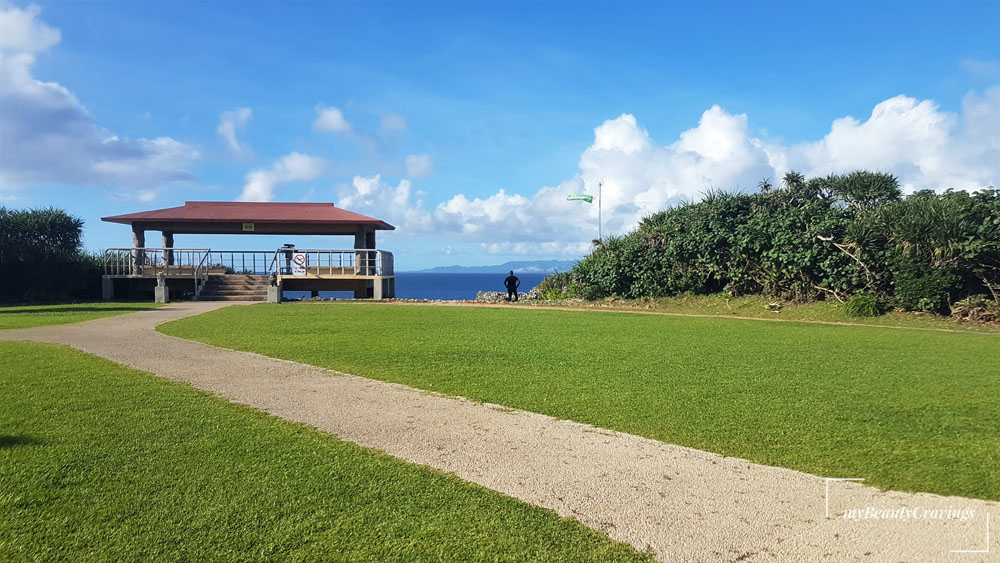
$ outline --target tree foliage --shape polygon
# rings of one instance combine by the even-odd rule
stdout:
[[[895,176],[879,172],[857,171],[849,174],[807,179],[797,171],[786,174],[778,188],[766,179],[759,184],[760,194],[709,192],[701,202],[682,204],[645,217],[632,233],[606,239],[576,266],[567,279],[559,280],[562,293],[591,299],[612,296],[634,298],[726,292],[732,295],[761,294],[799,300],[834,298],[845,301],[853,294],[866,294],[881,302],[909,309],[945,312],[951,303],[971,295],[986,294],[995,301],[1000,290],[1000,191],[990,188],[972,194],[962,191],[918,192],[904,198]]]
[[[82,235],[83,221],[58,209],[11,210],[0,206],[0,302],[36,302],[99,298],[101,272],[99,260],[82,252]]]

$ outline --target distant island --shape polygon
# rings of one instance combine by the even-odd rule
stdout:
[[[412,271],[415,273],[506,273],[512,270],[516,273],[552,273],[556,271],[563,272],[568,271],[575,265],[577,261],[565,260],[542,260],[538,261],[511,261],[499,265],[481,266],[442,266],[428,269]]]

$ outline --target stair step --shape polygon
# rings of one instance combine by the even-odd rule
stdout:
[[[200,301],[259,301],[261,302],[266,301],[266,296],[256,295],[237,296],[233,295],[207,295],[203,294],[197,299]]]
[[[268,292],[233,290],[224,290],[220,291],[206,290],[202,289],[201,295],[226,296],[266,296]]]

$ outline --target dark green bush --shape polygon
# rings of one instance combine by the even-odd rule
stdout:
[[[874,317],[879,316],[882,312],[877,299],[874,295],[864,294],[855,294],[845,303],[844,311],[847,316],[856,318],[867,317]]]
[[[902,260],[894,272],[895,299],[898,306],[908,311],[922,311],[940,313],[946,313],[951,302],[951,296],[957,285],[959,278],[954,272],[947,268],[935,266],[929,263],[915,260]]]
[[[1000,288],[1000,191],[990,188],[975,193],[922,191],[903,198],[895,177],[883,173],[862,171],[840,176],[807,179],[794,171],[786,175],[780,189],[769,188],[756,194],[711,192],[702,201],[674,206],[644,218],[635,231],[606,239],[573,268],[569,293],[592,300],[608,297],[636,298],[724,292],[734,296],[756,294],[805,301],[835,296],[841,299],[860,293],[874,296],[879,303],[894,303],[907,309],[946,312],[950,301]]]
[[[57,209],[9,210],[0,206],[0,302],[10,303],[88,300],[100,298],[100,287],[103,265],[101,258],[83,253],[81,247],[83,221]]]

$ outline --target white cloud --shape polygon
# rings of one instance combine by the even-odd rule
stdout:
[[[317,117],[313,124],[313,129],[317,131],[326,132],[351,132],[352,128],[351,123],[347,122],[342,113],[337,107],[330,107],[316,106]]]
[[[155,189],[138,189],[134,190],[124,189],[110,194],[111,198],[121,201],[147,203],[156,200],[160,195],[161,190]]]
[[[434,227],[430,214],[425,210],[419,194],[413,194],[412,183],[404,178],[395,186],[384,181],[380,174],[369,177],[354,176],[350,185],[343,185],[338,190],[338,207],[373,216],[387,221],[403,231],[414,234],[431,232]],[[414,202],[412,196],[418,197]]]
[[[829,133],[819,141],[788,147],[766,147],[774,159],[779,173],[793,167],[809,176],[848,172],[857,169],[873,169],[896,174],[906,192],[921,189],[974,189],[996,184],[1000,176],[1000,86],[993,86],[982,95],[970,94],[964,98],[962,116],[942,111],[933,101],[897,96],[877,104],[866,122],[848,116],[835,120]]]
[[[25,9],[0,7],[0,51],[19,53],[31,53],[42,52],[59,43],[61,36],[59,30],[50,27],[36,19],[41,10],[37,5],[31,5]]]
[[[406,131],[408,128],[408,122],[405,117],[395,113],[390,112],[385,114],[381,117],[381,130],[384,132],[395,132]]]
[[[78,185],[111,185],[123,188],[147,190],[167,182],[193,180],[186,168],[201,156],[196,148],[168,137],[149,139],[122,139],[96,124],[86,109],[68,89],[54,82],[41,82],[31,75],[35,55],[59,43],[59,32],[36,20],[40,9],[32,6],[26,9],[0,8],[0,144],[3,148],[3,157],[0,161],[0,189],[15,190],[34,184],[55,183]]]
[[[314,180],[322,175],[326,168],[326,161],[320,158],[293,152],[276,161],[270,168],[254,169],[246,175],[244,187],[237,201],[273,201],[277,185],[292,182],[309,181]]]
[[[430,156],[426,154],[417,155],[412,153],[406,157],[405,161],[406,171],[406,175],[414,178],[429,175],[433,170],[433,162]]]
[[[234,155],[239,158],[247,158],[252,156],[252,151],[249,146],[239,140],[236,135],[236,130],[242,127],[248,123],[252,115],[252,109],[245,107],[224,111],[220,116],[220,122],[217,128],[217,133],[225,142]]]
[[[356,177],[353,185],[342,193],[343,206],[360,205],[370,215],[397,220],[401,233],[442,235],[481,243],[484,252],[502,254],[581,254],[597,234],[598,205],[565,201],[571,192],[597,195],[599,182],[603,182],[603,234],[622,233],[634,228],[642,217],[684,200],[697,200],[710,188],[754,190],[759,179],[767,177],[777,180],[791,169],[813,177],[864,168],[889,172],[899,177],[904,189],[977,189],[1000,182],[1000,85],[979,94],[971,93],[964,99],[961,115],[941,111],[933,101],[896,96],[878,104],[864,121],[849,116],[834,120],[828,133],[818,141],[787,145],[758,138],[751,133],[746,114],[732,114],[715,105],[703,113],[696,127],[686,130],[671,144],[657,145],[633,115],[624,114],[595,127],[593,144],[580,155],[579,173],[556,186],[545,186],[529,196],[500,190],[489,196],[471,198],[459,193],[429,210],[421,200],[414,201],[411,183],[405,180],[395,187],[378,177]]]
[[[480,247],[486,254],[505,256],[515,255],[522,256],[554,256],[576,258],[589,252],[593,247],[591,242],[570,242],[514,243],[507,242],[503,243],[481,243]]]

